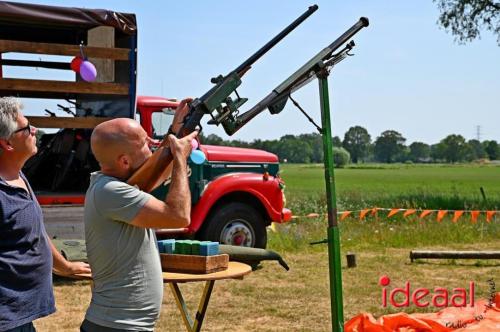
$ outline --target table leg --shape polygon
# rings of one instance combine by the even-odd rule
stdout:
[[[169,285],[176,301],[177,306],[179,309],[185,325],[187,330],[188,331],[192,331],[193,322],[189,315],[186,305],[181,292],[177,284],[178,283],[169,283]]]
[[[202,296],[199,303],[198,310],[193,321],[189,315],[187,307],[177,283],[169,283],[171,290],[173,294],[187,330],[191,332],[199,332],[201,328],[203,322],[215,281],[214,280],[206,281]]]

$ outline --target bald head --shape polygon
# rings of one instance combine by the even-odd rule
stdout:
[[[144,145],[147,138],[147,134],[137,121],[126,118],[119,118],[104,122],[94,128],[91,138],[91,147],[94,155],[101,166],[101,168],[113,166],[122,155],[133,155]]]

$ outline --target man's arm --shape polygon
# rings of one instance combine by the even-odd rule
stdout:
[[[48,236],[47,238],[51,249],[53,260],[53,267],[54,273],[59,275],[68,276],[76,274],[90,274],[91,272],[90,266],[86,263],[82,262],[71,262],[65,259],[57,249],[52,242]]]
[[[177,139],[172,135],[168,136],[170,149],[173,155],[173,165],[172,176],[169,191],[164,202],[154,198],[149,199],[130,223],[135,226],[149,228],[180,228],[187,227],[190,223],[191,201],[191,194],[189,188],[187,170],[187,158],[191,151],[191,140],[196,137],[197,132],[194,132],[181,139]]]

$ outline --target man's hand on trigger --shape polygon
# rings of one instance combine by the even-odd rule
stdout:
[[[177,134],[181,128],[184,121],[184,119],[187,114],[189,110],[189,106],[188,104],[194,99],[192,98],[186,98],[181,101],[176,109],[174,117],[172,124],[172,131]]]
[[[192,149],[191,141],[198,135],[198,131],[195,131],[188,135],[187,135],[180,139],[178,139],[173,135],[169,135],[168,137],[170,149],[174,157],[182,157],[182,159],[187,159],[191,153]]]

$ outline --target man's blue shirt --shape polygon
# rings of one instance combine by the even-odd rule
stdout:
[[[23,174],[21,176],[28,186],[29,191],[8,184],[0,177],[0,331],[5,331],[32,321],[55,312],[52,284],[52,255],[43,222],[42,212],[32,190]]]

